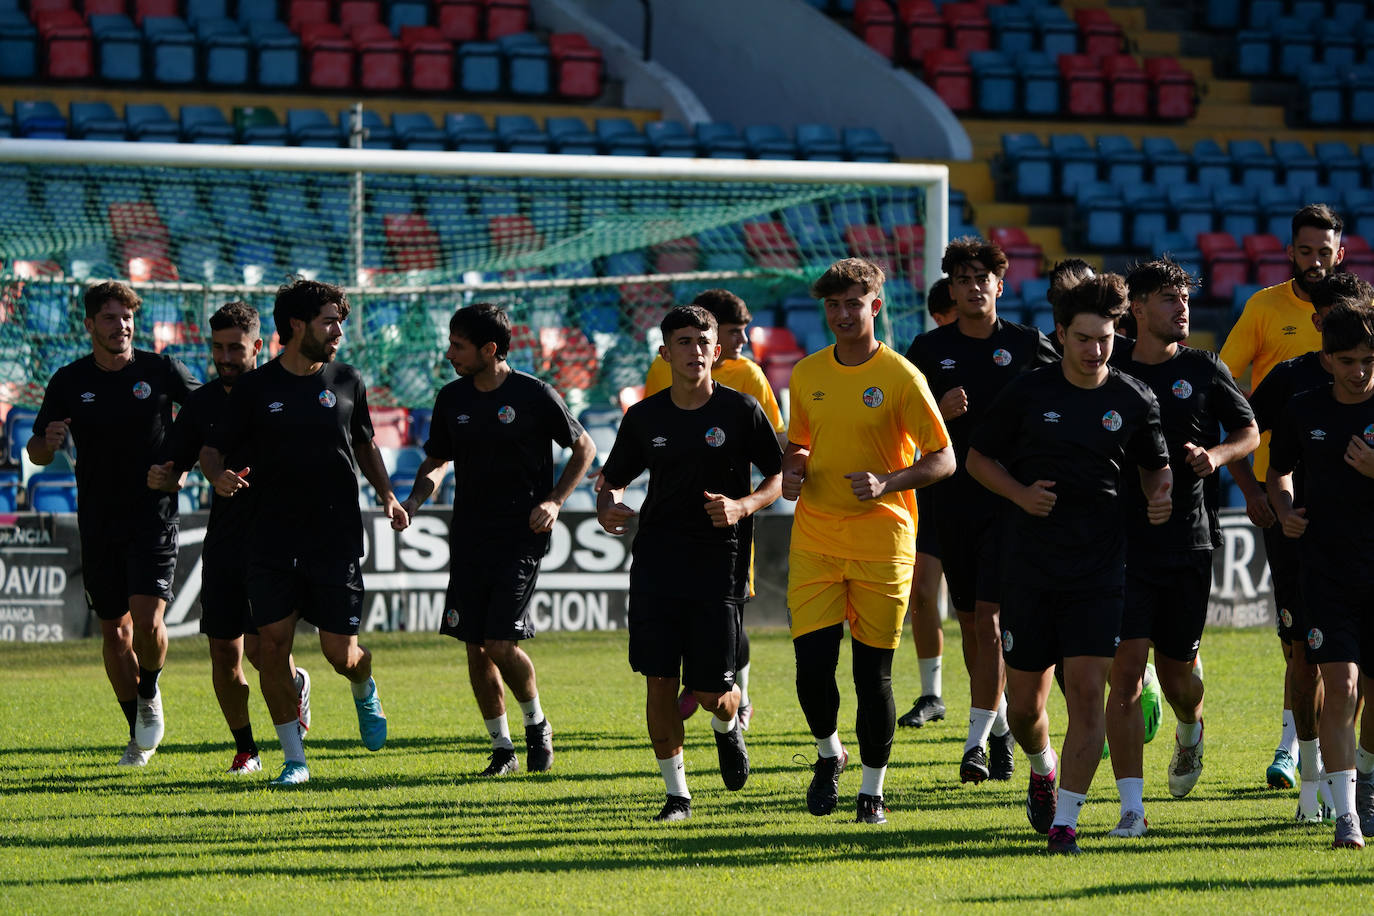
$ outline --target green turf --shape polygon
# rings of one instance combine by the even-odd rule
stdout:
[[[1262,781],[1277,736],[1280,660],[1270,632],[1209,632],[1204,645],[1208,690],[1205,775],[1189,799],[1172,800],[1165,784],[1171,717],[1146,751],[1147,838],[1107,839],[1119,811],[1111,775],[1104,763],[1079,824],[1084,857],[1049,858],[1024,818],[1025,759],[1012,783],[961,787],[957,776],[967,703],[956,627],[947,627],[945,688],[952,718],[917,731],[899,730],[887,782],[889,825],[875,828],[852,823],[857,767],[842,777],[840,808],[830,818],[812,818],[803,805],[809,771],[792,762],[793,754],[814,755],[793,691],[790,645],[782,631],[755,633],[752,692],[758,713],[748,737],[754,773],[742,793],[723,791],[704,713],[689,720],[687,760],[694,815],[683,825],[652,824],[664,794],[644,729],[642,683],[627,669],[624,633],[545,635],[531,644],[557,746],[554,774],[475,780],[489,753],[455,642],[428,634],[369,635],[391,731],[386,749],[373,755],[360,748],[349,692],[304,638],[297,658],[314,672],[314,726],[307,744],[313,781],[298,790],[272,791],[264,784],[281,759],[255,684],[252,712],[268,773],[236,778],[224,774],[233,750],[210,689],[205,645],[195,638],[174,642],[163,682],[168,725],[165,742],[145,771],[119,770],[123,723],[102,672],[97,642],[1,646],[0,895],[11,912],[147,912],[552,911],[859,913],[1009,907],[1079,911],[1272,912],[1307,908],[1367,913],[1374,904],[1374,852],[1332,851],[1331,829],[1294,826],[1295,792],[1268,791]],[[900,649],[895,680],[900,714],[918,692],[914,652],[908,643]],[[854,752],[847,650],[841,661],[841,734]],[[1056,744],[1062,736],[1063,706],[1056,693],[1051,712]]]

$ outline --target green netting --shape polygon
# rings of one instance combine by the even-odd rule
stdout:
[[[922,323],[922,247],[925,192],[919,187],[781,182],[599,180],[364,174],[360,247],[356,242],[351,174],[149,167],[0,164],[0,320],[0,399],[32,405],[55,368],[88,350],[78,305],[84,280],[131,277],[144,297],[138,345],[172,350],[200,373],[208,372],[206,317],[227,299],[242,298],[262,310],[268,335],[274,286],[296,273],[349,286],[354,305],[342,358],[362,367],[379,405],[424,406],[452,371],[441,359],[448,318],[456,307],[482,299],[505,303],[518,327],[511,363],[547,378],[577,402],[613,400],[620,388],[640,383],[654,351],[657,325],[665,309],[715,285],[730,288],[748,301],[758,323],[790,327],[806,351],[828,342],[817,305],[807,298],[807,284],[834,259],[856,254],[879,260],[889,271],[884,337],[903,346]]]

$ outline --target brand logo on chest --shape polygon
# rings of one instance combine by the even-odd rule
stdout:
[[[1061,417],[1059,413],[1053,410],[1043,412],[1043,418],[1046,423],[1058,423]]]
[[[282,413],[285,405],[279,401],[274,401],[268,405],[269,411],[271,413]]]
[[[668,441],[665,437],[657,436],[652,439],[651,442],[653,447],[658,448],[665,447]]]

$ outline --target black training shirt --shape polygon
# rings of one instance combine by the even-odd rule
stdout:
[[[1312,351],[1279,363],[1273,367],[1251,394],[1250,403],[1261,432],[1272,431],[1278,427],[1285,409],[1295,394],[1315,388],[1326,387],[1332,385],[1332,376],[1322,365],[1319,351]]]
[[[78,520],[84,536],[118,537],[148,526],[177,521],[177,500],[174,494],[150,490],[146,484],[148,468],[160,455],[172,423],[172,404],[183,404],[200,384],[178,359],[136,348],[132,362],[117,371],[104,371],[90,354],[58,369],[50,381],[32,431],[40,437],[50,422],[68,419],[77,452]]]
[[[631,571],[631,590],[702,599],[747,599],[752,515],[727,528],[714,528],[705,509],[707,491],[738,499],[751,493],[751,464],[766,477],[780,472],[782,455],[775,432],[755,398],[716,383],[709,401],[692,411],[674,405],[670,387],[641,401],[628,409],[603,470],[608,487],[624,488],[647,468],[650,475],[648,494],[640,510]]]
[[[1001,462],[1015,479],[1027,486],[1038,480],[1052,480],[1057,500],[1048,518],[1037,518],[1012,505],[1004,515],[1009,533],[1004,552],[1007,581],[1049,587],[1083,588],[1118,581],[1124,566],[1124,521],[1118,498],[1123,486],[1140,488],[1135,466],[1156,470],[1167,466],[1168,456],[1156,398],[1143,383],[1111,367],[1103,384],[1095,389],[1082,389],[1067,381],[1059,364],[1033,370],[1008,383],[973,434],[970,445],[988,457]]]
[[[373,433],[362,376],[352,366],[331,362],[312,375],[298,376],[288,372],[277,358],[241,377],[233,387],[221,421],[211,428],[207,444],[251,469],[246,479],[250,486],[230,499],[249,498],[249,543],[255,556],[274,558],[357,558],[363,555],[363,537],[354,446],[371,440]]]
[[[227,406],[229,391],[218,377],[193,392],[178,414],[168,440],[163,459],[174,461],[177,474],[193,468],[198,461],[201,448],[210,440],[211,429],[219,422]],[[203,550],[207,554],[223,547],[236,551],[240,550],[248,535],[247,525],[249,500],[245,492],[231,498],[223,498],[213,495]],[[242,467],[231,454],[228,466],[237,469]]]

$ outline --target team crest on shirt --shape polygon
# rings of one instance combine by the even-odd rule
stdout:
[[[150,396],[152,392],[151,386],[145,381],[139,381],[133,386],[132,391],[134,397],[140,400],[144,400]]]
[[[1191,396],[1194,390],[1191,384],[1185,379],[1177,379],[1171,387],[1171,392],[1176,398],[1185,399]]]
[[[995,364],[1000,367],[1004,367],[1008,365],[1012,362],[1012,356],[1009,351],[1003,348],[998,348],[992,353],[992,358]]]
[[[1368,445],[1374,446],[1374,424],[1369,424],[1362,433],[1362,436]]]
[[[83,404],[89,404],[94,402],[96,395],[92,392],[87,391],[82,393],[80,397]]]
[[[1102,424],[1105,429],[1112,432],[1120,430],[1122,426],[1123,422],[1121,415],[1114,410],[1110,410],[1102,416]]]
[[[1314,429],[1310,431],[1310,438],[1315,441],[1325,441],[1326,433],[1323,429]]]
[[[871,408],[876,408],[882,404],[884,399],[884,394],[881,388],[875,386],[867,389],[863,392],[862,398],[865,405]]]
[[[497,412],[497,418],[503,424],[510,424],[516,419],[516,411],[510,405],[503,405]]]
[[[705,441],[709,447],[717,448],[724,444],[726,440],[726,434],[724,430],[719,427],[711,427],[705,434]]]
[[[940,367],[944,370],[953,370],[957,365],[956,361],[951,358],[946,358],[940,362]]]
[[[1313,627],[1307,635],[1307,644],[1313,651],[1320,649],[1324,642],[1324,635],[1319,628]]]
[[[1291,611],[1286,608],[1282,608],[1279,613],[1281,623],[1284,628],[1291,628],[1293,624],[1293,617]]]
[[[1004,652],[1009,652],[1012,650],[1014,643],[1014,639],[1011,631],[1003,628],[1002,637],[1002,646]]]
[[[337,403],[337,398],[334,392],[328,389],[323,389],[318,396],[318,400],[321,405],[327,408],[333,408]]]
[[[445,611],[445,623],[449,628],[453,628],[457,627],[459,620],[459,614],[457,609],[451,608]]]

